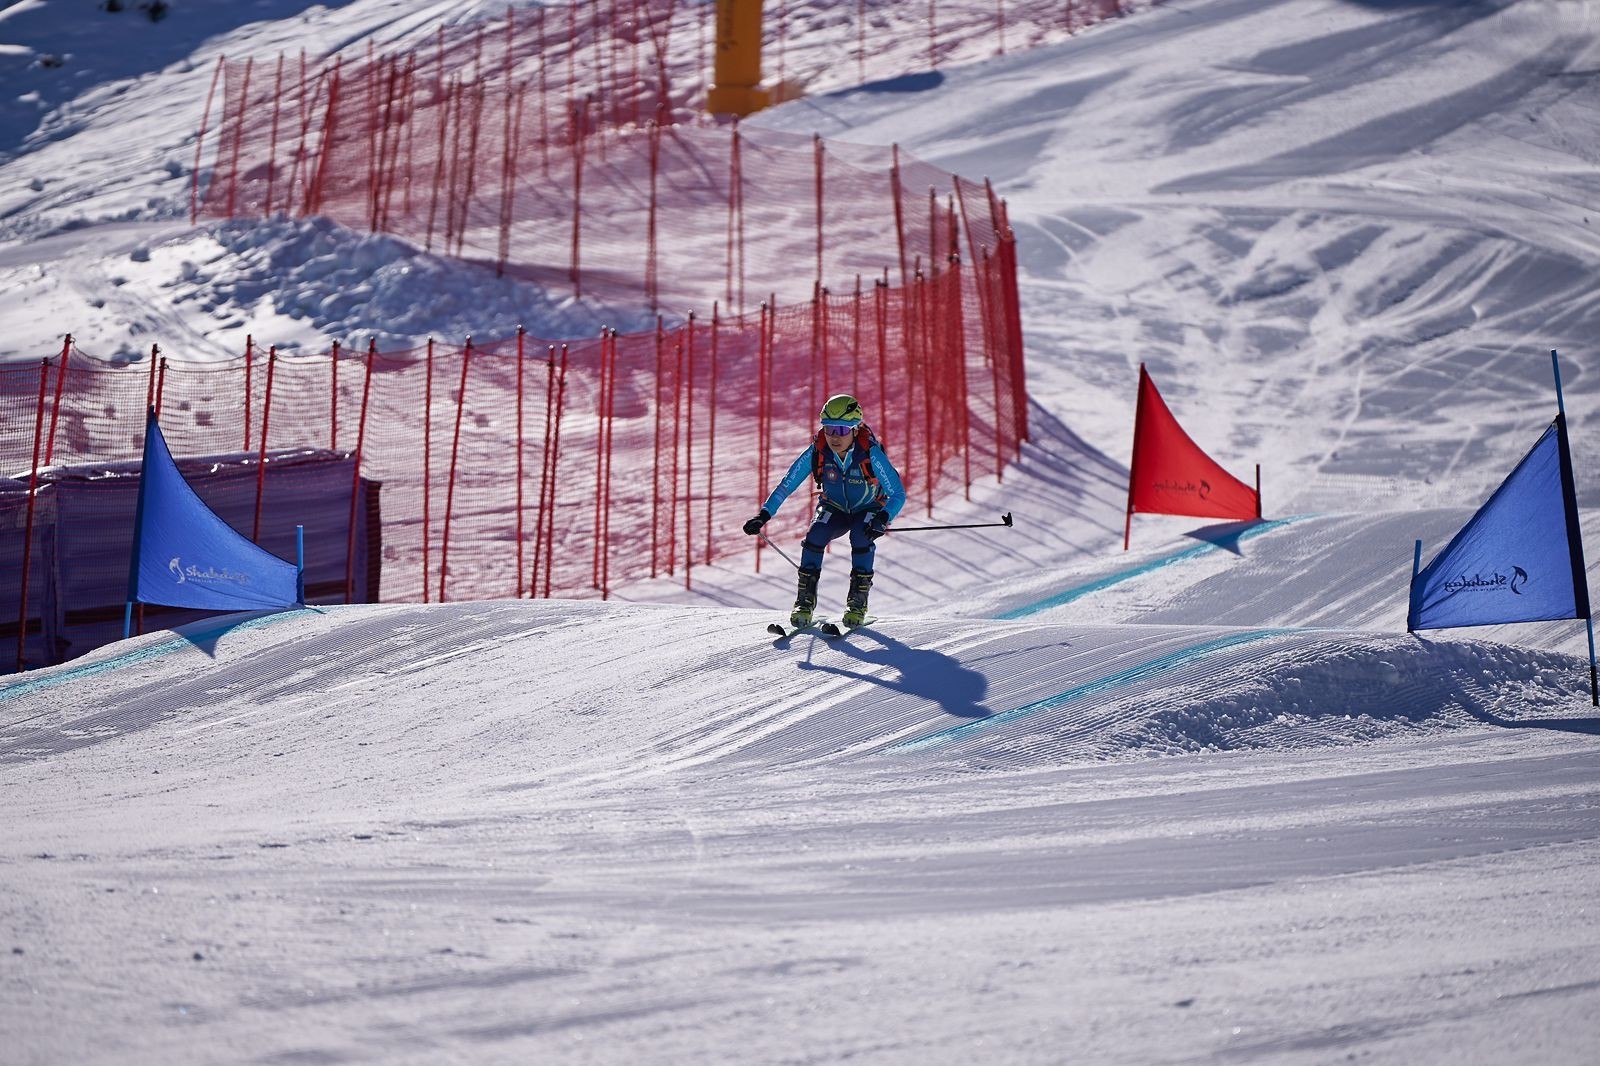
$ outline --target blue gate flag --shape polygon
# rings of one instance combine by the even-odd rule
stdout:
[[[1456,627],[1590,617],[1590,607],[1565,417],[1560,414],[1486,503],[1431,562],[1412,577],[1407,630]]]
[[[205,505],[177,469],[152,410],[148,415],[137,504],[128,596],[129,602],[202,609],[235,611],[283,608],[299,603],[298,569],[239,534]]]

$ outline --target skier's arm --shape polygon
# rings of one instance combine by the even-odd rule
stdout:
[[[891,520],[898,515],[906,501],[906,494],[900,476],[881,448],[875,448],[871,455],[871,463],[880,488],[887,498],[883,508]]]
[[[768,515],[775,515],[786,499],[812,477],[812,449],[814,445],[803,450],[793,463],[782,480],[765,501],[762,508]],[[901,494],[902,501],[905,496],[902,489]],[[898,476],[895,483],[898,487]]]

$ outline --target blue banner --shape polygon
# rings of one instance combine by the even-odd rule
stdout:
[[[1407,630],[1457,627],[1589,617],[1590,608],[1564,415],[1557,417],[1533,448],[1470,521],[1430,563],[1412,578]]]
[[[233,530],[203,503],[178,470],[152,412],[148,416],[137,505],[128,597],[130,602],[223,611],[274,609],[296,605],[300,601],[297,567],[276,557]]]

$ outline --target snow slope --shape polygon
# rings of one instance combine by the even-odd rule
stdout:
[[[940,167],[996,180],[1020,232],[1034,436],[1018,465],[935,508],[937,522],[1017,517],[1015,529],[892,536],[873,601],[881,623],[840,643],[760,634],[793,590],[782,560],[696,568],[692,592],[666,579],[624,588],[621,601],[382,605],[227,619],[118,644],[68,665],[0,683],[0,931],[0,1027],[10,1060],[42,1062],[955,1062],[1590,1063],[1600,1048],[1595,734],[1582,625],[1566,622],[1407,637],[1401,621],[1414,537],[1436,551],[1554,415],[1547,350],[1562,348],[1581,499],[1597,509],[1594,327],[1596,28],[1591,4],[1552,0],[1185,0],[1039,50],[956,69],[923,93],[844,92],[774,108],[762,124],[903,146]],[[6,68],[41,95],[7,118],[0,174],[0,346],[11,359],[51,352],[63,316],[88,349],[131,356],[174,333],[199,353],[368,332],[446,331],[468,293],[508,321],[527,307],[573,329],[620,309],[576,306],[320,223],[185,228],[188,154],[214,56],[417,36],[495,5],[407,3],[207,5],[159,48],[108,53],[109,31],[36,0],[0,10],[0,38],[80,57],[63,68]],[[1135,369],[1142,359],[1193,436],[1233,470],[1261,461],[1269,523],[1247,528],[1141,516],[1119,550]],[[823,607],[837,610],[845,567],[831,559]],[[364,271],[371,298],[328,307]]]
[[[1596,981],[1594,792],[1593,721],[1571,721],[1563,656],[1350,633],[903,620],[835,646],[807,636],[765,647],[758,613],[568,602],[338,608],[273,616],[137,640],[0,690],[0,763],[8,806],[28,812],[7,829],[5,925],[18,948],[4,975],[5,1022],[32,1061],[615,1061],[953,1061],[976,1048],[1004,1061],[1323,1061],[1335,1049],[1380,1061],[1436,1061],[1449,1048],[1475,1061],[1583,1061],[1595,1032],[1581,1010]]]

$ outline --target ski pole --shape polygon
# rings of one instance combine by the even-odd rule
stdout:
[[[763,541],[776,552],[797,571],[801,569],[784,551],[771,541],[764,532],[759,533],[761,541]]]
[[[888,527],[887,532],[892,534],[915,531],[924,531],[1004,527],[1013,527],[1012,513],[1006,512],[999,522],[968,524],[956,524],[914,527]]]

